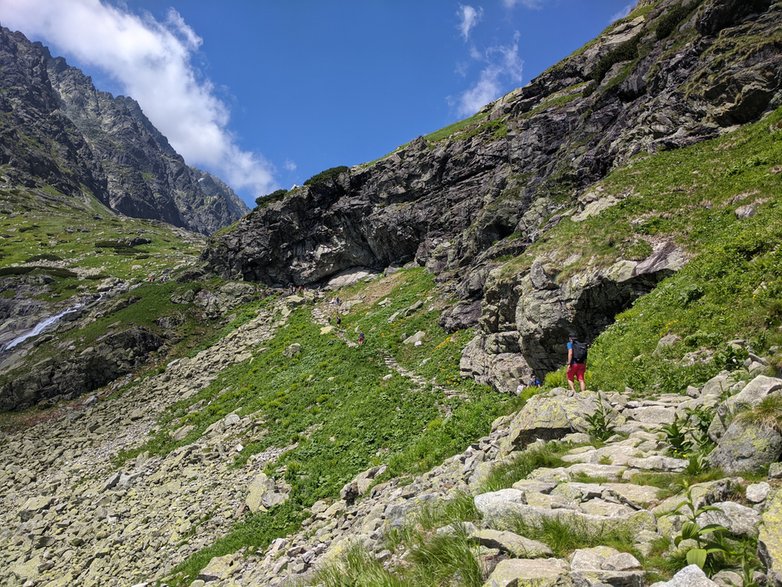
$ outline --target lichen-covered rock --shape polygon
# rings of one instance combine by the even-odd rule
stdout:
[[[512,532],[489,529],[483,529],[474,532],[469,536],[483,546],[490,548],[496,548],[516,558],[540,558],[553,556],[553,553],[548,546],[538,541],[529,539],[518,535]]]
[[[547,393],[536,395],[529,399],[520,412],[514,417],[509,426],[510,432],[503,441],[502,452],[508,453],[515,449],[522,448],[536,439],[549,440],[558,439],[572,432],[588,430],[584,417],[594,412],[597,406],[597,393],[576,393],[559,387]]]
[[[736,394],[730,397],[718,407],[717,411],[711,423],[708,431],[711,438],[716,441],[724,434],[736,414],[740,411],[754,407],[771,394],[782,390],[782,379],[759,375],[751,381]]]
[[[710,466],[721,469],[729,475],[755,471],[764,466],[777,461],[782,453],[782,435],[774,428],[742,418],[735,418],[719,441],[717,447],[710,453],[707,459]]]
[[[778,490],[769,499],[765,510],[762,515],[758,539],[758,551],[765,566],[768,570],[767,574],[770,584],[776,586],[782,585],[782,491]]]
[[[651,587],[719,587],[716,583],[709,579],[703,571],[697,565],[689,565],[675,574],[671,580],[663,582],[654,583]]]
[[[546,587],[566,587],[573,584],[567,576],[569,567],[564,560],[551,558],[552,559],[507,559],[500,562],[485,583],[483,587],[521,587],[525,586]]]
[[[717,509],[705,512],[699,516],[697,522],[699,526],[703,527],[710,524],[717,524],[727,528],[732,535],[753,537],[757,536],[760,519],[760,515],[753,509],[731,501],[725,502],[718,502],[711,505]]]

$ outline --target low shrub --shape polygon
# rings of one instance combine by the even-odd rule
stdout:
[[[311,177],[304,182],[304,185],[322,185],[336,180],[341,174],[349,171],[349,167],[345,166],[337,166],[325,170]]]

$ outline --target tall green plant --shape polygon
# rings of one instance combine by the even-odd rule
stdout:
[[[680,532],[674,539],[674,545],[678,547],[683,542],[689,540],[695,541],[696,546],[689,548],[686,553],[687,564],[695,564],[710,575],[718,569],[719,564],[725,557],[728,551],[723,539],[729,531],[723,525],[715,524],[699,525],[698,518],[705,513],[711,511],[721,511],[717,508],[709,505],[697,505],[692,494],[692,488],[688,488],[686,499],[680,503],[671,515],[684,515],[685,519]]]

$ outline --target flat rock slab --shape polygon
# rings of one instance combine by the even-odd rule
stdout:
[[[677,411],[673,408],[658,406],[648,406],[646,407],[640,407],[625,411],[625,415],[634,420],[643,424],[662,425],[672,423],[675,419]]]
[[[571,558],[571,570],[600,570],[623,571],[641,570],[642,567],[639,561],[632,555],[628,553],[619,551],[611,547],[605,546],[599,546],[591,548],[578,549],[574,552]]]
[[[627,505],[607,501],[597,498],[586,501],[580,505],[580,510],[587,514],[608,517],[613,517],[628,516],[635,511]]]
[[[628,483],[609,483],[603,485],[605,491],[602,497],[605,499],[613,498],[636,509],[647,509],[656,505],[660,501],[658,497],[659,488],[653,486],[639,485]]]
[[[598,533],[607,529],[623,529],[635,535],[643,530],[656,531],[657,525],[655,517],[651,512],[643,510],[628,515],[604,516],[587,514],[571,509],[560,508],[556,509],[551,509],[524,504],[517,501],[497,499],[479,501],[476,496],[475,504],[487,524],[496,527],[502,527],[509,519],[518,518],[533,526],[539,526],[546,520],[555,519],[568,525],[578,525],[592,533]]]
[[[471,537],[483,546],[490,548],[496,548],[515,557],[533,559],[553,556],[552,550],[544,543],[523,537],[511,532],[487,529],[474,532]]]
[[[553,587],[561,585],[560,580],[568,574],[569,566],[564,560],[552,558],[548,559],[507,559],[499,563],[486,582],[483,587],[520,587],[524,586],[545,587]]]
[[[638,469],[663,472],[679,472],[684,470],[688,465],[688,461],[683,459],[679,459],[657,455],[644,458],[632,459],[628,462],[628,466]]]
[[[473,498],[476,509],[484,516],[490,518],[501,517],[507,513],[514,505],[518,505],[526,503],[525,493],[520,490],[511,488],[477,495]]]
[[[530,479],[525,479],[515,482],[512,487],[525,492],[537,492],[546,494],[551,493],[552,490],[556,488],[557,484]]]
[[[606,488],[599,484],[591,483],[567,482],[559,485],[552,491],[552,495],[560,496],[568,500],[579,502],[601,497]]]

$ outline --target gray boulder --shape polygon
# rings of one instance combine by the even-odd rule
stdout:
[[[776,429],[746,420],[742,418],[737,418],[730,425],[725,433],[720,439],[717,446],[709,455],[707,459],[710,466],[721,469],[728,475],[755,471],[766,465],[778,461],[782,452],[782,436]]]
[[[577,393],[561,388],[557,388],[547,393],[533,396],[510,423],[508,436],[502,441],[501,451],[509,454],[510,450],[522,448],[536,439],[548,440],[559,439],[572,432],[584,432],[588,428],[584,416],[594,412],[597,406],[597,394],[591,392]]]
[[[484,585],[484,587],[514,587],[528,585],[538,587],[564,587],[573,583],[566,580],[569,569],[568,564],[562,559],[509,559],[501,561],[496,567]]]
[[[763,513],[758,535],[758,552],[763,563],[767,570],[767,575],[770,585],[777,587],[782,585],[782,491],[777,490],[773,496],[769,498],[767,507]]]

